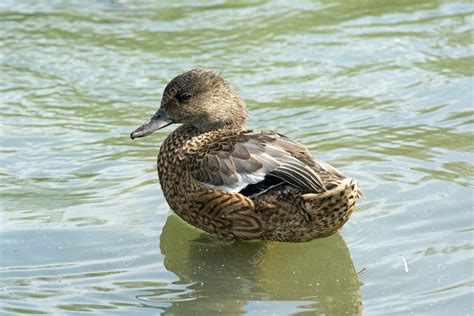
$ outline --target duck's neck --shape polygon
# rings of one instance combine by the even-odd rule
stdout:
[[[162,147],[166,146],[167,147],[169,146],[175,148],[179,148],[183,146],[191,139],[203,133],[192,125],[184,124],[177,128],[171,133],[168,136],[165,140]]]
[[[243,130],[243,127],[227,128],[205,131],[201,130],[194,126],[186,124],[183,124],[170,133],[163,143],[160,150],[160,154],[167,155],[171,153],[173,154],[166,159],[177,161],[195,150],[198,150],[200,145],[207,140],[226,135],[239,132]]]

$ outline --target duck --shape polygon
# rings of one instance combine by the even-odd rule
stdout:
[[[277,132],[262,130],[245,130],[248,117],[245,103],[230,83],[213,70],[197,68],[178,75],[167,84],[162,95],[160,107],[147,123],[134,130],[129,136],[133,139],[144,137],[173,124],[180,124],[162,143],[157,159],[157,168],[159,180],[165,199],[172,210],[187,223],[222,240],[265,240],[283,242],[305,242],[334,234],[347,222],[355,208],[356,200],[363,197],[356,180],[350,178],[329,164],[318,160],[301,144]]]

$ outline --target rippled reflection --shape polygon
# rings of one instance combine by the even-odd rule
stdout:
[[[140,299],[153,302],[169,302],[171,306],[164,308],[167,313],[178,315],[186,315],[194,313],[216,314],[220,312],[226,314],[241,314],[250,308],[266,313],[271,311],[275,302],[284,302],[281,308],[288,312],[298,312],[310,314],[316,312],[331,315],[359,315],[362,310],[357,275],[346,244],[340,235],[325,239],[296,245],[292,244],[262,242],[242,243],[238,242],[227,244],[199,233],[172,214],[168,219],[162,233],[160,248],[165,257],[164,264],[166,269],[176,274],[180,279],[174,284],[185,284],[185,288],[179,291],[168,291],[164,288],[151,289],[140,295]]]

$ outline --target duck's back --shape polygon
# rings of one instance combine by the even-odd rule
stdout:
[[[250,196],[262,194],[264,190],[279,184],[287,183],[306,192],[316,193],[325,191],[324,185],[317,171],[317,163],[305,147],[280,134],[269,131],[215,131],[194,137],[186,146],[185,154],[193,178],[211,188],[227,192],[240,192],[246,196]],[[328,179],[328,172],[324,175]]]

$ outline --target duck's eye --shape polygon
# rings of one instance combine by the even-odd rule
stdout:
[[[192,97],[193,96],[189,93],[181,93],[183,94],[179,94],[177,97],[180,102],[185,102],[189,101]]]

